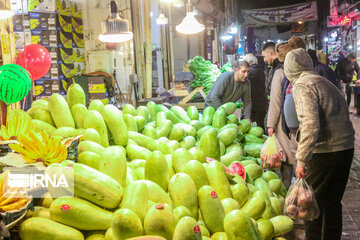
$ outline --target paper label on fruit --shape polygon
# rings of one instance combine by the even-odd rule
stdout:
[[[194,228],[194,232],[195,234],[199,234],[200,233],[200,229],[199,225],[196,225]]]
[[[162,203],[158,204],[154,207],[159,210],[163,210],[164,208],[164,204]]]
[[[66,213],[70,211],[71,209],[71,208],[68,204],[64,204],[60,207],[62,212]]]
[[[217,193],[214,191],[211,192],[211,197],[215,199],[218,197]]]

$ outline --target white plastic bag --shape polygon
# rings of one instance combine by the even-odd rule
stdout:
[[[285,162],[286,160],[286,155],[281,146],[274,135],[273,135],[267,139],[264,144],[260,152],[262,164],[260,165],[265,169],[269,169],[273,170],[280,169],[281,165],[281,162]]]
[[[288,191],[285,201],[285,207],[284,207],[286,215],[293,219],[306,220],[313,220],[319,218],[320,211],[314,195],[313,189],[307,183],[302,177],[301,179],[297,179],[297,181],[292,185]]]

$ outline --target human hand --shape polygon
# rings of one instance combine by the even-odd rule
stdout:
[[[267,132],[268,130],[268,136],[270,136],[270,137],[275,133],[275,129],[270,127],[271,128],[268,128]]]
[[[305,167],[297,166],[296,170],[296,174],[297,178],[304,178],[306,176],[306,172]]]

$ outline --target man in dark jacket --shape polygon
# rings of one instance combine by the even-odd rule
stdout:
[[[267,102],[265,83],[265,74],[263,70],[258,63],[258,59],[252,54],[247,54],[244,59],[244,60],[250,64],[250,72],[248,78],[251,84],[251,99],[252,103],[251,120],[257,123],[258,126],[264,128],[264,120],[267,110],[268,100]]]
[[[343,90],[346,94],[346,97],[348,106],[350,106],[351,100],[351,95],[352,93],[350,85],[352,82],[354,72],[356,73],[358,78],[359,78],[360,70],[358,63],[356,61],[356,57],[354,53],[350,53],[347,57],[343,59],[337,64],[335,72],[340,80],[341,86]]]
[[[338,81],[336,73],[329,67],[326,65],[320,62],[319,61],[315,50],[310,49],[307,51],[311,58],[313,62],[314,70],[316,72],[321,76],[327,79],[331,82],[339,89],[340,89],[339,81]]]
[[[264,58],[264,60],[267,65],[267,69],[265,73],[266,75],[266,83],[265,81],[266,87],[266,94],[270,96],[272,78],[276,70],[281,68],[282,64],[278,59],[276,55],[275,48],[275,43],[273,42],[268,42],[263,46],[262,51],[262,55]]]

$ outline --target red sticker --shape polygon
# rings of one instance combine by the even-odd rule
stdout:
[[[71,209],[71,207],[67,204],[63,204],[61,207],[61,211],[65,213],[69,212]]]
[[[159,210],[163,210],[164,208],[164,204],[162,203],[158,204],[154,207]]]
[[[216,198],[218,197],[217,193],[214,191],[211,192],[211,197],[215,199]]]
[[[68,164],[66,167],[67,170],[70,170],[72,168],[71,164]]]
[[[200,233],[200,229],[199,225],[196,225],[194,228],[194,233],[196,234]]]

